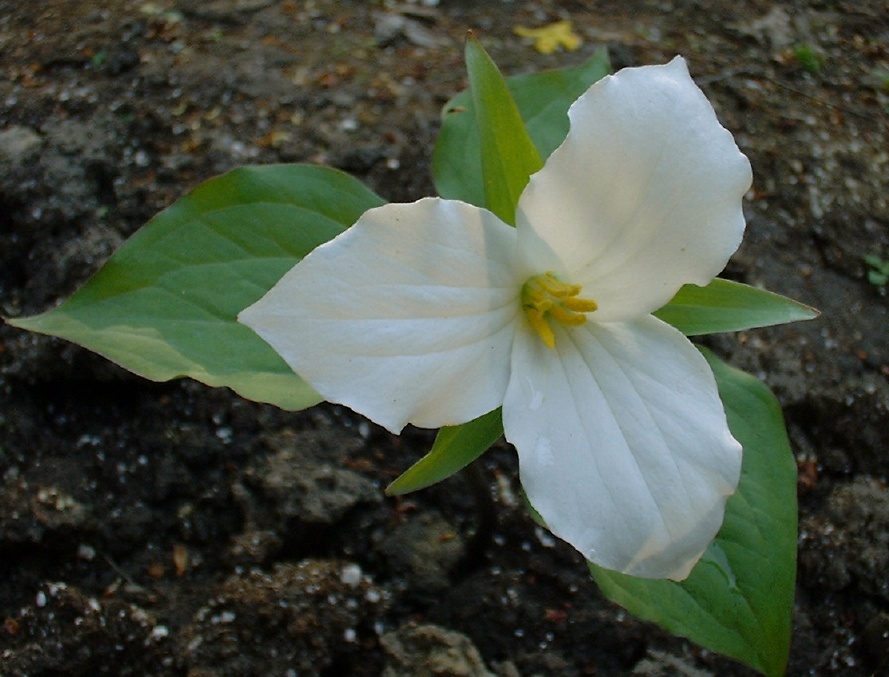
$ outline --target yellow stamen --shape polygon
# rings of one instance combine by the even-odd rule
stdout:
[[[529,322],[546,346],[551,349],[555,346],[554,334],[546,319],[549,316],[567,326],[580,326],[586,322],[586,313],[597,310],[597,303],[591,299],[578,298],[582,285],[562,283],[550,272],[532,277],[522,287],[521,302]]]
[[[568,326],[580,326],[586,322],[586,316],[567,309],[563,306],[556,306],[551,309],[550,314],[553,318]]]
[[[582,313],[585,313],[594,311],[598,308],[597,304],[594,300],[582,298],[571,297],[564,300],[563,305],[570,310]]]
[[[537,332],[541,339],[547,347],[552,349],[555,345],[555,338],[552,330],[544,318],[544,314],[526,309],[526,313],[530,323]]]

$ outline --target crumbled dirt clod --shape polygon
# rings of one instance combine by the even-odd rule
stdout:
[[[466,554],[466,547],[462,536],[456,528],[433,511],[410,518],[388,531],[377,546],[391,571],[402,580],[404,586],[424,595],[437,595],[451,586],[451,573]]]
[[[373,625],[384,616],[387,606],[386,595],[365,576],[351,577],[352,564],[343,561],[323,560],[305,560],[296,564],[277,564],[270,573],[256,570],[232,576],[214,591],[210,600],[197,611],[193,620],[177,639],[180,649],[179,665],[190,674],[214,675],[220,677],[255,674],[272,675],[298,674],[310,676],[331,674],[332,665],[350,675],[355,664],[366,661],[361,674],[370,674],[363,649],[375,646],[377,640]]]
[[[395,631],[388,633],[381,638],[380,642],[388,657],[388,661],[381,677],[495,677],[494,673],[487,669],[477,649],[465,635],[430,624],[409,624]]]
[[[862,478],[838,487],[829,495],[824,515],[804,520],[801,525],[800,565],[804,572],[821,580],[823,584],[836,591],[852,589],[889,601],[889,578],[885,574],[889,569],[889,487],[870,479]]]
[[[1,632],[4,636],[2,656],[3,674],[14,675],[61,674],[70,675],[138,675],[159,672],[172,665],[169,630],[142,608],[117,600],[86,596],[79,590],[62,583],[47,583],[34,592],[33,602],[7,621]]]
[[[755,182],[746,202],[748,232],[724,275],[799,299],[823,311],[818,321],[704,338],[717,353],[768,382],[784,406],[795,453],[807,473],[800,504],[801,534],[795,634],[788,675],[870,676],[885,671],[886,557],[885,481],[889,475],[886,429],[889,412],[889,296],[867,280],[866,254],[889,259],[889,58],[885,0],[592,2],[414,2],[219,0],[41,0],[37,3],[0,0],[0,315],[14,317],[49,309],[94,274],[115,248],[163,208],[209,177],[247,163],[305,162],[343,167],[389,201],[412,201],[434,193],[429,168],[442,105],[466,84],[462,48],[467,28],[475,31],[505,74],[578,64],[606,45],[616,67],[663,63],[680,54],[753,165]],[[71,344],[22,332],[0,323],[0,616],[0,672],[16,674],[127,674],[166,677],[241,674],[379,675],[388,657],[376,638],[413,620],[468,636],[486,666],[508,675],[625,675],[652,656],[679,657],[691,668],[728,677],[749,677],[752,672],[628,616],[598,595],[576,553],[562,543],[542,542],[519,505],[499,503],[494,539],[455,566],[461,548],[482,522],[470,484],[457,479],[395,501],[381,490],[429,449],[430,435],[410,429],[398,439],[334,405],[290,414],[190,382],[151,384]],[[584,41],[577,51],[542,55],[512,33],[515,25],[534,27],[568,18]],[[503,486],[518,486],[516,457],[504,446],[484,457],[485,471]],[[316,576],[321,590],[358,603],[356,608],[333,606],[299,586],[297,575]],[[359,567],[363,598],[343,582],[333,561]],[[423,519],[449,525],[441,542]],[[816,57],[805,68],[798,47]]]

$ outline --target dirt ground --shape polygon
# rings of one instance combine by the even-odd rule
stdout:
[[[800,472],[799,574],[790,675],[875,675],[889,672],[889,352],[886,289],[868,280],[865,254],[889,259],[889,5],[877,0],[720,1],[530,1],[417,3],[244,0],[0,0],[0,315],[41,312],[72,292],[136,229],[191,186],[240,164],[297,161],[328,164],[350,171],[388,200],[413,200],[432,193],[429,161],[442,103],[465,85],[462,37],[472,27],[507,74],[578,63],[606,44],[616,67],[658,63],[681,53],[754,166],[747,238],[726,275],[800,299],[824,312],[815,322],[715,337],[707,345],[771,385],[783,404]],[[0,675],[316,676],[363,675],[750,675],[750,671],[629,616],[600,597],[575,552],[534,527],[519,505],[515,455],[504,443],[485,456],[483,491],[462,476],[401,500],[383,498],[382,488],[423,453],[432,439],[424,430],[395,438],[343,409],[327,405],[293,415],[187,381],[147,383],[77,347],[2,326],[0,334]],[[576,52],[542,55],[512,29],[571,18],[584,43]]]

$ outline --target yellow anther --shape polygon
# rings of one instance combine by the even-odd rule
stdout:
[[[598,309],[595,300],[582,298],[571,297],[563,300],[563,305],[570,310],[582,313],[592,312]]]
[[[585,315],[571,311],[562,306],[554,306],[550,311],[550,315],[555,319],[568,326],[579,326],[585,323],[586,319]]]
[[[544,318],[543,314],[535,311],[526,309],[526,313],[529,321],[532,326],[537,332],[541,339],[548,348],[554,348],[555,344],[555,338],[552,330]]]
[[[551,273],[547,273],[542,276],[538,276],[534,278],[542,289],[551,296],[558,298],[566,298],[576,296],[581,290],[581,286],[577,284],[567,284],[559,282]]]
[[[522,289],[521,302],[529,322],[546,346],[552,349],[555,345],[554,334],[546,319],[548,315],[566,326],[579,326],[586,322],[586,313],[597,310],[597,304],[592,299],[578,298],[582,286],[575,284],[567,284],[558,280],[550,271],[533,277],[526,281]]]

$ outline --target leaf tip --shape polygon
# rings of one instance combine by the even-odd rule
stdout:
[[[39,320],[43,316],[39,314],[37,315],[18,317],[0,317],[4,323],[21,330],[30,331],[37,331],[36,327],[39,325]]]
[[[801,314],[805,316],[800,317],[800,321],[806,321],[816,319],[822,315],[821,311],[814,307],[804,304],[800,303],[801,309]]]
[[[411,485],[409,482],[405,481],[405,474],[403,474],[390,483],[384,490],[384,494],[388,497],[399,497],[423,488],[428,485],[421,486]]]

